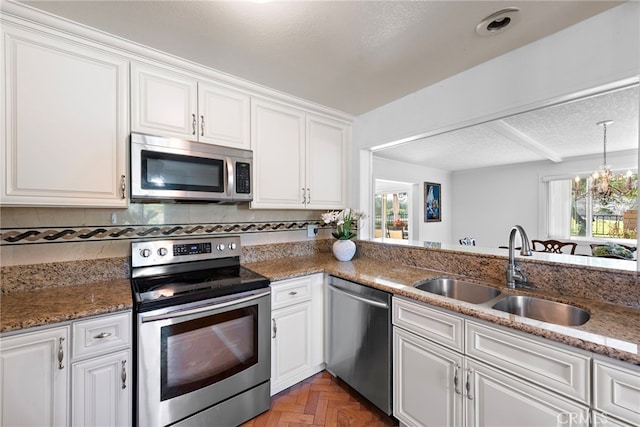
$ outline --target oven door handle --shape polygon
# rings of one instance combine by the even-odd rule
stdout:
[[[270,289],[265,291],[251,293],[250,295],[226,299],[223,302],[215,303],[208,302],[203,304],[196,304],[181,308],[175,309],[170,308],[166,311],[156,314],[148,313],[150,314],[141,313],[140,318],[143,323],[168,319],[173,318],[186,316],[214,309],[219,309],[246,302],[254,300],[270,294]]]

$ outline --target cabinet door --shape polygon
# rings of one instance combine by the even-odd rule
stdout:
[[[308,115],[306,121],[306,138],[307,142],[306,159],[306,169],[307,207],[314,209],[340,209],[345,207],[346,201],[346,162],[349,137],[349,126],[341,122],[325,118]]]
[[[590,392],[590,368],[591,362],[589,353],[566,347],[560,344],[548,341],[493,325],[481,324],[474,321],[466,321],[466,354],[502,370],[527,379],[528,381],[587,404],[591,401]]]
[[[300,381],[300,376],[305,374],[312,366],[311,356],[312,352],[311,343],[311,302],[306,302],[273,311],[272,316],[272,358],[271,391],[272,395]]]
[[[604,360],[598,359],[593,362],[594,380],[593,384],[594,396],[594,408],[606,414],[610,414],[620,419],[635,425],[640,425],[640,367],[632,364],[620,362],[613,360]]]
[[[408,426],[425,427],[431,426],[444,427],[461,426],[463,422],[463,403],[462,398],[463,376],[463,356],[414,335],[394,326],[393,331],[393,384],[394,416]]]
[[[305,119],[303,112],[282,105],[259,100],[252,100],[252,129],[251,136],[254,155],[254,199],[251,204],[251,208],[285,208],[304,209],[303,189],[306,189],[304,178],[305,149],[304,145]]]
[[[199,117],[198,140],[202,142],[244,149],[251,149],[250,132],[250,96],[225,87],[199,82],[198,87],[198,111]]]
[[[67,402],[69,353],[68,348],[69,327],[59,327],[42,331],[21,334],[0,339],[0,426],[66,426],[68,417]]]
[[[1,202],[5,205],[50,206],[126,207],[125,178],[128,126],[128,63],[125,59],[94,49],[48,36],[11,29],[5,33],[4,48],[6,101],[4,118],[6,129],[2,137],[2,155],[5,167],[2,176]]]
[[[73,380],[72,387],[72,426],[131,426],[131,404],[132,400],[131,387],[131,356],[129,350],[94,358],[81,362],[74,363],[72,371]]]
[[[196,141],[198,136],[197,91],[197,81],[189,76],[146,65],[131,63],[131,97],[132,119],[131,127],[133,131],[151,134],[176,137]]]
[[[467,426],[516,426],[523,427],[558,426],[589,426],[589,408],[559,395],[545,390],[512,376],[467,358],[467,370],[465,374],[465,389],[467,384],[471,392],[467,394],[465,400],[467,407]]]

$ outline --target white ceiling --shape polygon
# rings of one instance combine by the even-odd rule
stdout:
[[[66,18],[259,84],[355,115],[366,112],[604,11],[621,3],[617,1],[372,1],[275,1],[266,3],[245,1],[97,1],[25,1],[21,2]],[[480,36],[475,32],[476,25],[489,15],[505,7],[520,8],[520,21],[498,35]]]
[[[452,171],[547,160],[557,162],[578,156],[603,153],[603,128],[596,123],[606,120],[614,120],[612,124],[607,126],[607,152],[637,150],[640,112],[640,90],[637,84],[630,87],[557,105],[462,129],[418,140],[374,153],[377,156],[444,170]]]

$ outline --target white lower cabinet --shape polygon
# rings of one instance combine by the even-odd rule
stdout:
[[[69,326],[62,326],[39,331],[29,332],[1,338],[0,345],[0,426],[68,426],[69,342]]]
[[[127,350],[107,355],[93,358],[73,364],[72,371],[73,382],[72,387],[72,426],[126,426],[131,425],[131,380],[130,369],[131,353]]]
[[[422,338],[399,328],[393,327],[393,365],[394,385],[393,389],[394,403],[393,413],[396,418],[408,426],[463,426],[463,402],[461,390],[464,373],[462,372],[463,356],[453,351],[436,345]],[[456,390],[456,377],[458,382],[458,389]]]
[[[621,363],[597,357],[594,361],[594,382],[593,386],[594,394],[594,409],[601,414],[593,417],[602,425],[613,425],[629,423],[636,426],[640,426],[640,366]]]
[[[324,274],[319,274],[280,281],[272,283],[272,326],[271,367],[271,394],[273,395],[324,369]]]
[[[69,325],[53,327],[36,331],[20,333],[0,338],[0,426],[111,426],[126,427],[131,425],[132,398],[131,383],[131,312],[122,312],[109,315],[75,321]]]
[[[588,405],[540,385],[537,377],[530,378],[511,369],[484,363],[483,359],[476,360],[467,353],[471,334],[478,333],[483,325],[467,321],[462,317],[412,301],[393,297],[394,415],[404,426],[428,427],[479,426],[528,426],[532,427],[567,426],[586,426],[590,424],[590,409]],[[578,352],[577,361],[557,362],[562,365],[569,364],[567,369],[575,376],[571,378],[580,390],[584,384],[589,384],[589,371],[581,370],[585,355]],[[519,341],[509,341],[512,336],[505,331],[502,350],[525,344]],[[501,348],[484,348],[499,361]],[[563,369],[549,374],[554,377],[563,378]],[[531,339],[529,350],[540,344],[537,340]],[[458,347],[457,343],[463,342],[462,335],[466,336],[466,347]],[[552,351],[547,358],[552,359],[558,355]],[[535,351],[547,350],[546,343]],[[538,364],[539,359],[534,357],[531,361]],[[468,323],[474,324],[476,328],[470,329]],[[526,361],[521,361],[520,365],[526,366]],[[520,341],[527,338],[518,336]]]
[[[132,422],[131,343],[131,312],[126,312],[73,322],[73,350],[71,402],[72,411],[71,426],[130,426]]]
[[[466,426],[517,426],[521,427],[582,426],[589,426],[589,407],[571,400],[530,383],[526,378],[522,379],[502,372],[467,357],[465,385],[466,421]]]

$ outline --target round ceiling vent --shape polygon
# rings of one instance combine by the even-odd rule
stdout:
[[[512,26],[520,20],[520,9],[513,7],[508,8],[502,9],[490,15],[484,19],[477,25],[476,30],[477,33],[482,36],[493,35],[500,33]]]

